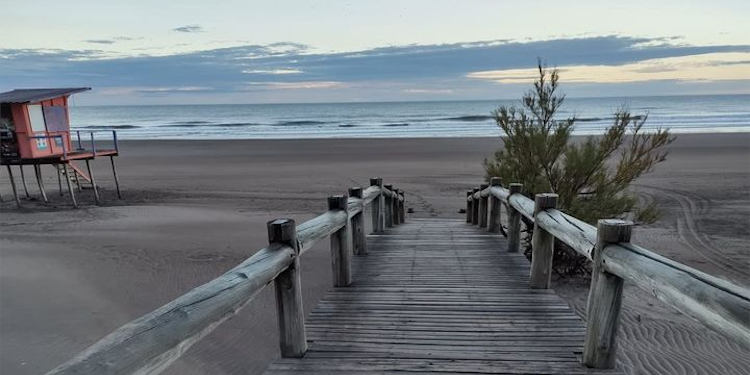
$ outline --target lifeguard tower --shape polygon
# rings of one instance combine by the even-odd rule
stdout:
[[[66,181],[67,189],[74,207],[79,207],[72,184],[75,183],[79,192],[82,187],[82,180],[88,182],[93,190],[96,203],[100,204],[100,197],[90,163],[95,157],[109,156],[119,199],[121,197],[114,157],[119,155],[116,132],[112,131],[112,149],[97,149],[95,142],[94,132],[90,132],[87,142],[88,148],[84,148],[80,133],[76,131],[77,147],[73,148],[68,108],[68,99],[70,95],[91,89],[83,87],[79,88],[34,89],[18,89],[0,94],[0,165],[6,166],[17,207],[21,205],[11,166],[18,166],[25,194],[30,198],[23,169],[24,165],[32,165],[42,199],[47,203],[48,199],[44,187],[41,169],[41,164],[53,165],[57,172],[59,193],[63,195],[62,178]],[[76,161],[85,161],[86,173],[76,165]]]

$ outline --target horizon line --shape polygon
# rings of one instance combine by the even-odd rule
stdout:
[[[458,99],[452,100],[448,99],[440,100],[428,100],[378,101],[320,102],[270,102],[264,103],[260,102],[252,103],[203,103],[197,104],[193,103],[181,104],[105,104],[83,105],[73,105],[70,107],[116,107],[139,106],[209,106],[256,105],[313,105],[336,104],[371,104],[416,103],[424,103],[477,102],[522,100],[519,98],[512,99],[510,98],[504,99],[495,98],[491,99]],[[750,92],[746,93],[732,93],[710,94],[677,94],[653,95],[604,96],[565,96],[565,99],[609,99],[648,98],[681,97],[731,96],[750,96]]]

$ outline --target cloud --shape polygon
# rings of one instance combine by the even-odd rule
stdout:
[[[187,33],[204,32],[203,28],[199,25],[184,25],[186,26],[182,26],[171,29],[174,31]]]
[[[21,87],[68,86],[159,88],[204,87],[212,90],[191,92],[196,95],[228,95],[232,93],[243,98],[247,90],[274,92],[308,91],[312,89],[340,92],[343,97],[366,100],[376,92],[385,97],[401,94],[411,98],[441,94],[447,97],[497,97],[497,83],[526,82],[534,76],[531,70],[540,56],[552,65],[567,69],[562,77],[563,82],[596,82],[611,75],[625,77],[619,82],[633,82],[656,77],[678,80],[684,79],[668,75],[684,72],[684,64],[697,61],[718,71],[722,66],[727,72],[723,79],[742,79],[748,75],[739,71],[748,67],[740,61],[750,60],[747,56],[728,59],[726,54],[750,52],[749,45],[716,45],[706,46],[672,45],[669,38],[641,38],[611,35],[532,41],[493,40],[451,44],[392,46],[352,52],[316,53],[307,45],[291,42],[252,44],[168,55],[113,56],[98,49],[65,50],[55,49],[0,49],[0,89]],[[687,79],[701,80],[699,67],[693,67]],[[597,78],[586,79],[585,70],[593,72]],[[133,90],[132,95],[145,94],[149,91]],[[185,94],[189,91],[173,91]]]
[[[284,90],[297,89],[322,89],[339,88],[344,87],[343,83],[334,81],[302,81],[298,82],[247,82],[246,84],[251,88],[263,87],[269,89],[280,89]]]
[[[248,69],[241,72],[247,74],[267,74],[276,75],[295,74],[299,74],[304,73],[298,69],[290,69],[272,69],[268,70],[260,69],[256,69],[252,70]]]
[[[113,44],[117,42],[115,40],[103,39],[90,39],[89,40],[85,40],[83,41],[87,43],[98,44]]]
[[[452,89],[430,89],[414,88],[411,88],[407,89],[403,89],[402,92],[410,94],[450,94],[454,92],[454,90]]]
[[[561,75],[566,83],[612,83],[643,82],[663,80],[682,81],[711,81],[734,80],[748,77],[747,72],[750,72],[750,52],[737,52],[735,53],[714,53],[642,60],[634,63],[614,65],[580,65],[558,66]],[[481,71],[467,74],[468,78],[487,80],[499,83],[525,83],[530,84],[536,77],[534,68],[516,69]]]

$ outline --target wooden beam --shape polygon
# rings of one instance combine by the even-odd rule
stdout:
[[[15,203],[16,201],[17,208],[21,208],[21,205],[16,186],[11,167],[11,165],[7,164],[6,165],[6,166],[14,197]]]
[[[101,204],[98,190],[93,173],[91,168],[89,159],[86,159],[85,162],[90,181],[94,194],[95,202],[97,205]]]
[[[399,207],[399,203],[400,199],[399,189],[393,187],[392,192],[394,193],[394,197],[392,200],[392,211],[394,227],[396,225],[400,225]]]
[[[479,203],[479,217],[478,224],[480,228],[486,228],[488,225],[488,195],[484,195],[480,194]],[[490,186],[487,184],[480,184],[480,192],[484,192]]]
[[[364,212],[362,211],[350,217],[350,219],[352,238],[353,253],[356,255],[367,255],[366,242],[366,238],[364,224]],[[353,187],[348,190],[350,197],[357,198],[361,200],[363,196],[363,191],[361,187]]]
[[[44,202],[44,203],[48,203],[48,199],[44,188],[43,181],[43,177],[41,171],[41,166],[38,164],[34,164],[33,166],[39,190]]]
[[[66,181],[69,194],[74,208],[78,208],[78,204],[76,199],[74,190],[72,186],[70,173],[68,168],[68,164],[67,163],[63,163],[63,165],[64,177]]]
[[[604,270],[601,256],[603,249],[609,244],[630,242],[632,227],[632,222],[617,220],[599,220],[597,227],[597,241],[595,249],[591,284],[587,304],[587,313],[586,336],[584,345],[583,362],[588,367],[603,369],[614,368],[616,361],[616,338],[621,307],[623,283],[622,278]]]
[[[22,184],[26,198],[30,198],[30,196],[26,182],[25,177],[24,169],[23,168],[23,164],[19,165],[20,175],[22,183]]]
[[[490,191],[488,204],[489,206],[489,214],[487,228],[488,232],[495,233],[501,232],[501,203],[500,199],[493,194],[491,188]],[[498,177],[492,177],[490,181],[490,187],[493,188],[497,187],[501,187],[501,179]]]
[[[371,186],[375,186],[379,188],[378,195],[376,199],[372,201],[371,209],[372,213],[372,228],[374,233],[381,233],[384,231],[385,219],[385,200],[384,196],[382,192],[383,186],[383,180],[379,177],[371,178],[370,181]]]
[[[473,200],[472,196],[473,192],[472,190],[468,190],[466,193],[467,198],[466,203],[466,223],[472,223],[473,213]]]
[[[114,160],[114,156],[110,156],[110,159],[113,175],[114,180],[118,199],[122,199],[122,195],[121,194],[119,180],[117,171]]]
[[[351,250],[349,244],[349,226],[346,222],[345,225],[330,235],[330,246],[332,267],[333,281],[334,287],[341,287],[350,285],[352,280],[351,269]],[[333,211],[346,210],[347,203],[347,196],[343,195],[337,195],[328,197],[328,207],[329,211]]]
[[[251,257],[226,273],[194,289],[161,307],[126,324],[106,336],[69,361],[50,371],[47,375],[68,374],[157,374],[166,368],[199,340],[211,332],[221,323],[232,317],[265,286],[290,266],[295,256],[294,248],[284,245],[275,244],[257,252]]]
[[[520,220],[521,216],[520,212],[509,202],[508,209],[508,252],[518,252],[520,247],[521,224]],[[509,186],[509,192],[508,200],[516,194],[521,195],[523,185],[519,183],[511,183]]]
[[[616,275],[648,292],[660,300],[674,307],[679,311],[701,322],[710,328],[731,338],[746,349],[750,349],[750,291],[746,288],[707,274],[662,256],[631,243],[620,243],[607,245],[601,253],[602,267],[606,272]]]
[[[385,226],[390,228],[394,226],[393,211],[393,202],[392,193],[393,185],[389,184],[384,185],[385,191]]]
[[[278,322],[279,326],[279,336],[281,356],[287,358],[298,358],[303,356],[307,350],[303,303],[301,289],[299,248],[296,236],[296,229],[294,219],[276,219],[267,223],[269,245],[277,244],[293,248],[295,254],[293,260],[287,269],[278,274],[274,280]]]
[[[473,207],[472,212],[472,224],[474,225],[478,225],[479,223],[479,214],[480,210],[479,205],[479,199],[478,194],[475,194],[481,190],[477,186],[477,188],[472,189],[472,197],[473,201],[472,206]]]
[[[550,286],[554,252],[554,237],[539,225],[535,224],[533,229],[532,240],[532,255],[530,273],[530,287],[534,289],[549,289]],[[558,194],[545,193],[535,195],[535,215],[547,209],[552,209],[556,208],[558,198]]]

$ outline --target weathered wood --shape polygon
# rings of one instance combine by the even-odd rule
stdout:
[[[406,204],[405,198],[405,194],[403,191],[399,190],[400,195],[399,206],[398,214],[399,216],[399,221],[401,224],[405,223],[405,202]]]
[[[330,235],[330,244],[333,284],[336,287],[341,287],[351,285],[351,250],[349,244],[349,229],[350,229],[346,219],[344,225]],[[335,211],[346,210],[347,204],[347,198],[344,194],[328,197],[328,207],[329,211]]]
[[[353,253],[356,255],[367,255],[366,242],[366,235],[364,225],[364,212],[360,211],[352,216],[350,212],[350,219],[352,239]],[[359,199],[361,205],[363,192],[361,187],[353,187],[348,190],[350,198],[355,198]]]
[[[275,244],[261,250],[235,268],[203,285],[196,288],[161,307],[117,329],[69,361],[52,370],[47,374],[157,374],[162,371],[201,338],[208,334],[221,323],[234,315],[266,285],[280,273],[289,267],[296,255],[294,249],[288,246]]]
[[[395,194],[395,198],[391,200],[393,204],[392,210],[393,216],[393,221],[394,225],[399,225],[401,224],[400,219],[399,209],[400,203],[400,194],[399,189],[395,188],[394,187],[393,192]]]
[[[74,208],[78,208],[78,204],[75,195],[75,193],[72,186],[70,173],[68,168],[68,164],[67,163],[63,163],[63,165],[64,177],[66,181],[69,194]]]
[[[55,167],[57,176],[58,184],[58,189],[59,195],[61,198],[64,194],[63,193],[62,183],[60,166],[59,164],[55,164]]]
[[[501,202],[499,198],[492,194],[492,188],[499,187],[501,186],[501,179],[498,177],[492,177],[490,181],[490,186],[488,199],[489,213],[488,222],[487,226],[488,232],[495,233],[501,232]]]
[[[15,201],[18,208],[21,208],[21,205],[17,190],[17,189],[12,171],[11,166],[6,164],[6,167],[9,178],[11,185],[14,198]]]
[[[114,156],[110,156],[110,159],[113,175],[114,180],[118,199],[122,199],[122,197],[120,189],[119,179],[114,159]],[[117,144],[116,139],[115,140],[115,144]]]
[[[372,203],[373,201],[377,199],[380,194],[380,191],[379,186],[373,185],[370,186],[363,190],[363,205],[367,205]],[[373,182],[371,178],[370,180],[371,184]]]
[[[22,184],[26,198],[30,198],[30,196],[27,185],[24,172],[23,165],[19,165],[20,176],[21,178]]]
[[[472,204],[473,209],[472,210],[472,224],[474,225],[478,225],[479,223],[479,212],[480,214],[479,199],[478,195],[477,193],[481,190],[478,188],[474,188],[472,191],[473,195],[472,196],[473,203]]]
[[[632,222],[617,220],[599,220],[597,227],[597,241],[595,249],[591,284],[587,304],[587,326],[583,357],[583,363],[589,367],[603,369],[614,368],[616,361],[616,338],[622,299],[623,279],[620,277],[606,271],[603,267],[601,253],[608,244],[626,242],[630,241]]]
[[[508,197],[508,204],[518,211],[521,215],[530,221],[534,222],[534,200],[528,198],[522,194],[513,194]]]
[[[499,185],[495,185],[497,186],[490,186],[490,195],[491,195],[502,201],[508,202],[507,201],[507,200],[510,194],[510,190],[506,189]]]
[[[535,225],[539,225],[556,238],[567,245],[580,254],[592,260],[592,254],[596,239],[597,233],[595,227],[562,212],[558,210],[547,209],[549,210],[537,213],[534,219]]]
[[[555,238],[543,228],[535,222],[532,237],[532,252],[530,280],[530,287],[538,289],[547,289],[550,287],[554,249],[554,242]],[[544,193],[546,194],[536,194],[535,199],[535,207],[534,212],[535,216],[544,210],[556,208],[558,196],[557,194]]]
[[[750,350],[750,293],[747,289],[673,261],[636,245],[629,243],[607,245],[600,253],[602,268],[605,272],[618,276],[647,291],[658,299],[674,307],[681,312],[696,319],[714,330],[734,339],[746,348]]]
[[[371,187],[377,187],[378,191],[377,198],[372,201],[372,225],[374,233],[381,233],[384,231],[385,219],[385,199],[383,193],[383,183],[382,178],[371,178],[370,181]]]
[[[307,350],[303,303],[301,291],[299,249],[296,234],[295,221],[290,219],[276,219],[267,223],[269,245],[276,244],[291,247],[295,253],[294,259],[286,270],[282,271],[274,280],[278,322],[279,326],[279,340],[281,357],[302,357]]]
[[[506,373],[583,374],[602,373],[583,367],[575,354],[581,351],[585,331],[583,323],[565,302],[549,290],[528,289],[528,263],[522,255],[495,251],[504,245],[504,239],[469,226],[462,220],[412,218],[409,222],[369,239],[370,255],[354,259],[354,282],[350,288],[334,288],[319,302],[306,321],[310,349],[303,359],[279,359],[269,366],[267,374],[327,374]]]
[[[389,184],[384,185],[385,205],[385,226],[389,228],[394,227],[394,221],[393,217],[394,213],[393,208],[393,200],[392,193],[393,185]]]
[[[508,208],[508,252],[518,252],[520,247],[521,225],[521,214],[516,207],[509,203],[514,196],[522,196],[521,193],[523,185],[519,183],[512,183],[509,185]]]
[[[48,203],[48,198],[46,194],[43,182],[43,177],[41,171],[41,166],[38,164],[34,164],[33,166],[39,190],[44,202],[44,203]]]
[[[472,222],[473,214],[473,200],[472,196],[473,192],[472,190],[468,190],[466,193],[467,198],[466,203],[466,223],[470,223]]]
[[[90,165],[90,161],[86,158],[85,162],[90,180],[90,181],[92,188],[94,194],[95,202],[98,206],[101,203],[99,194],[95,179]]]
[[[485,195],[480,195],[479,202],[479,217],[478,224],[480,228],[486,228],[488,225],[488,198],[489,194]],[[480,192],[485,192],[489,193],[488,186],[490,185],[486,184],[480,184]]]
[[[348,215],[346,210],[342,210],[328,211],[320,215],[297,226],[297,239],[299,243],[299,249],[301,254],[311,249],[315,243],[330,236],[345,226],[348,219]]]

